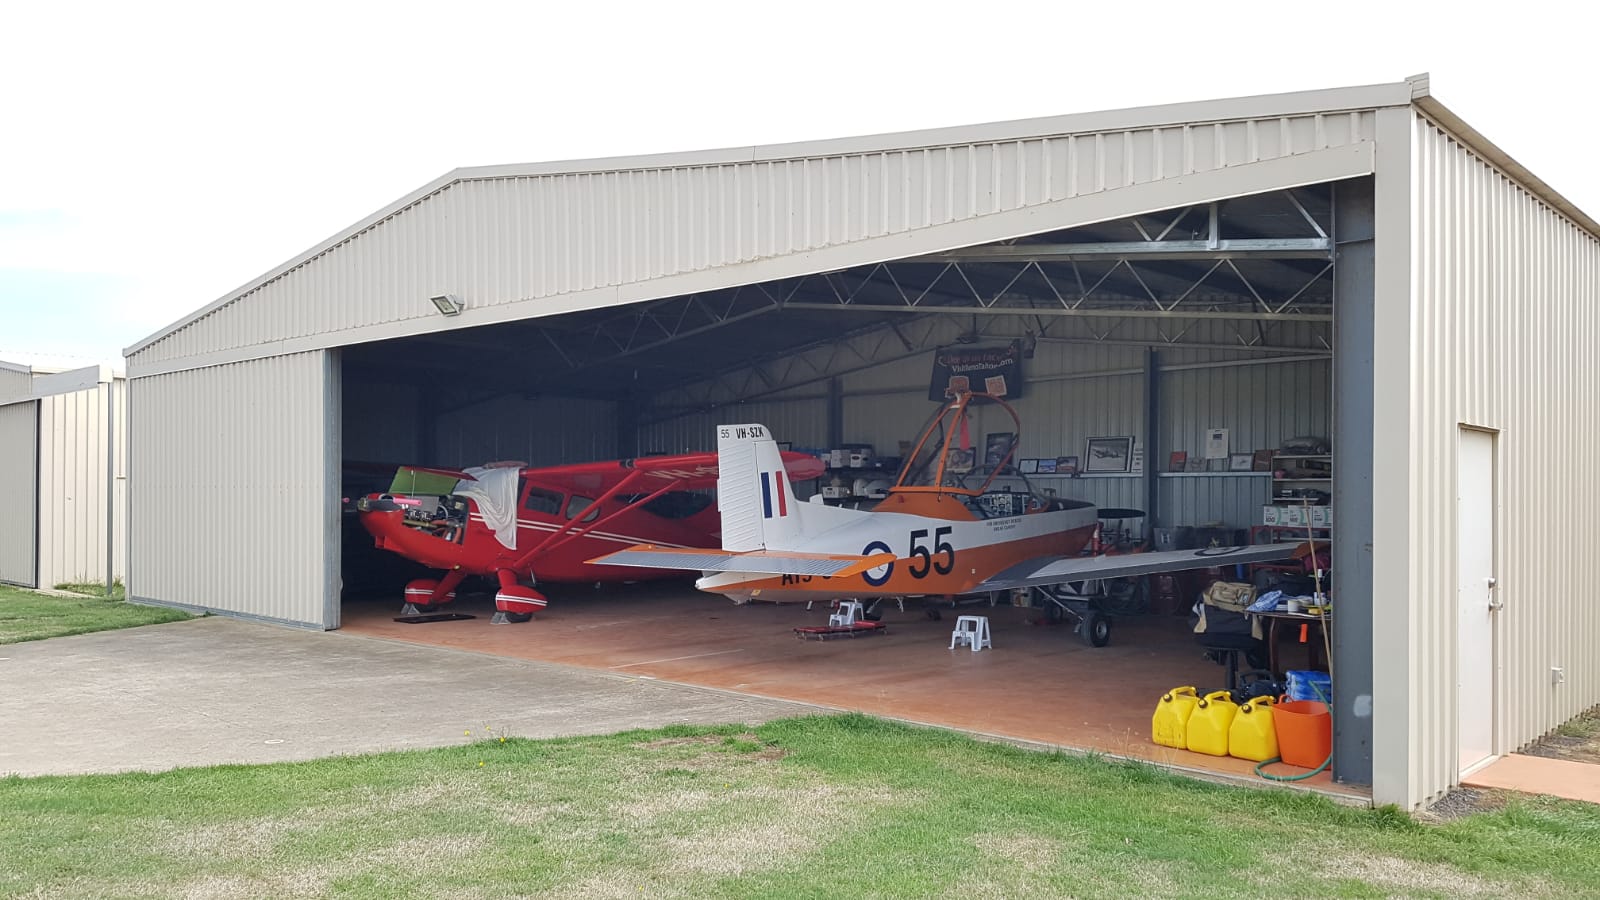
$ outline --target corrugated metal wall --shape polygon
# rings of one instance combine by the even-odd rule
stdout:
[[[131,460],[129,594],[141,600],[237,613],[315,627],[329,626],[330,567],[337,576],[337,464],[339,447],[337,369],[323,351],[134,379],[130,412]]]
[[[31,392],[31,384],[33,376],[28,368],[7,363],[0,363],[0,404],[6,404],[29,397]]]
[[[37,481],[38,403],[33,400],[0,405],[0,509],[6,510],[7,525],[0,543],[0,582],[37,587],[36,571],[37,557],[36,549],[38,485]]]
[[[458,467],[475,466],[495,460],[522,460],[533,467],[617,458],[617,425],[615,405],[609,402],[549,396],[530,398],[507,396],[441,415],[436,423],[438,464]]]
[[[1195,456],[1201,453],[1203,432],[1211,427],[1229,427],[1235,450],[1277,447],[1286,438],[1307,434],[1328,435],[1331,413],[1330,360],[1326,359],[1263,360],[1233,351],[1174,350],[1162,354],[1162,365],[1177,367],[1161,375],[1162,437],[1157,451],[1146,460],[1164,470],[1170,450],[1183,449]],[[1018,457],[1083,457],[1088,437],[1132,435],[1142,447],[1145,433],[1143,348],[1126,346],[1040,343],[1026,366],[1028,382],[1025,396],[1015,403],[1024,431]],[[934,410],[926,389],[932,352],[842,377],[843,441],[869,443],[882,455],[898,455],[900,441],[914,440]],[[710,449],[715,426],[736,421],[765,423],[778,438],[802,447],[827,445],[827,399],[814,388],[796,390],[794,399],[774,398],[671,419],[641,430],[641,449],[649,445],[646,439],[671,441],[668,450]],[[1271,477],[1250,473],[1195,474],[1161,478],[1162,525],[1222,524],[1243,529],[1260,522],[1260,509],[1271,496]],[[1133,476],[1099,475],[1076,478],[1035,476],[1037,486],[1105,507],[1146,507],[1144,481]],[[1008,416],[993,408],[978,410],[971,439],[980,444],[988,432],[1013,430]]]
[[[346,378],[342,407],[344,416],[342,431],[345,459],[350,461],[400,464],[409,463],[442,465],[442,461],[426,459],[420,430],[418,390],[415,386],[352,381]]]
[[[767,426],[776,439],[798,447],[824,447],[827,442],[827,399],[813,395],[790,400],[772,399],[733,405],[643,426],[639,429],[638,445],[640,452],[659,452],[671,454],[715,450],[715,429],[720,424],[760,423]]]
[[[126,381],[118,379],[89,389],[45,397],[40,400],[40,584],[47,587],[64,582],[103,583],[106,576],[107,515],[111,515],[115,531],[112,536],[114,577],[123,575],[125,528],[125,475],[122,456],[125,444]],[[112,441],[117,476],[108,482],[107,442]],[[108,422],[107,393],[115,390],[110,409],[115,421]],[[108,513],[106,491],[113,491],[115,508]]]
[[[1595,465],[1595,436],[1600,429],[1600,368],[1593,363],[1600,337],[1600,241],[1544,204],[1418,114],[1414,118],[1412,209],[1412,414],[1410,543],[1411,803],[1425,802],[1457,781],[1455,667],[1482,663],[1456,659],[1455,493],[1458,426],[1462,424],[1498,430],[1498,576],[1504,608],[1497,625],[1498,752],[1511,752],[1600,701],[1600,618],[1588,565],[1600,536],[1594,509],[1600,498],[1600,466]],[[1396,590],[1377,603],[1403,603],[1407,599]],[[1565,684],[1553,684],[1551,668],[1565,668]]]
[[[427,296],[450,291],[474,309],[625,284],[825,248],[1137,185],[1371,141],[1374,117],[1371,110],[1229,120],[786,159],[764,159],[629,170],[471,178],[442,185],[132,355],[134,368],[225,350],[406,320],[441,326]]]

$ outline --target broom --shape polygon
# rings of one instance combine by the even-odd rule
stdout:
[[[1313,574],[1319,622],[1325,647],[1326,658],[1331,682],[1333,675],[1333,665],[1331,647],[1331,639],[1327,621],[1328,597],[1323,593],[1321,570],[1316,551],[1316,539],[1309,514],[1310,498],[1302,498],[1303,505],[1313,568]]]

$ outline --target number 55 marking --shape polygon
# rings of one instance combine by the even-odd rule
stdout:
[[[928,529],[918,529],[910,532],[910,548],[907,556],[920,561],[920,565],[914,562],[908,568],[908,573],[914,578],[921,579],[926,577],[932,570],[941,575],[949,575],[953,570],[956,558],[955,548],[946,538],[953,530],[953,526],[942,526],[935,529],[933,534],[934,544],[931,550],[924,542],[929,534]],[[935,563],[932,556],[936,553],[943,558]]]

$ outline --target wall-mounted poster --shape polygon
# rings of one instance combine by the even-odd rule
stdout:
[[[1008,345],[1000,347],[980,347],[965,345],[940,347],[935,352],[928,399],[938,403],[962,391],[982,392],[1004,397],[1009,400],[1020,398],[1023,393],[1022,363],[1023,349],[1021,341],[1014,341]]]
[[[1087,440],[1083,470],[1085,474],[1110,473],[1125,473],[1131,470],[1133,437],[1092,437]]]
[[[1214,428],[1207,430],[1205,437],[1205,459],[1210,460],[1226,460],[1229,456],[1229,428]]]

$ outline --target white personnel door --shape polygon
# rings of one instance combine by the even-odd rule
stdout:
[[[38,400],[0,406],[0,510],[4,511],[6,524],[0,531],[0,582],[32,587],[37,587],[38,475]]]
[[[1494,615],[1498,602],[1494,570],[1495,546],[1495,434],[1461,427],[1458,445],[1457,533],[1458,584],[1457,605],[1458,765],[1463,774],[1493,757],[1495,705]]]

